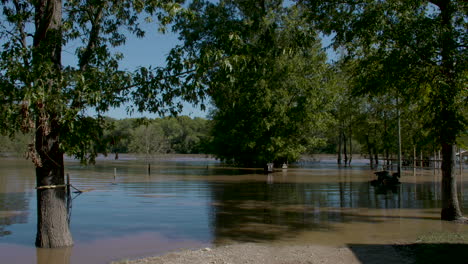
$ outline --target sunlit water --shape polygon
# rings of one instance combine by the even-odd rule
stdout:
[[[303,244],[307,243],[340,246],[352,243],[381,244],[400,242],[414,242],[418,236],[435,231],[467,231],[468,226],[439,221],[440,201],[440,174],[431,170],[405,171],[401,185],[393,189],[377,189],[368,183],[375,177],[370,169],[357,166],[352,169],[337,169],[334,164],[311,163],[266,175],[261,170],[228,168],[211,159],[177,156],[152,161],[150,176],[144,162],[129,158],[116,161],[108,159],[98,161],[96,166],[83,167],[77,162],[69,160],[66,165],[66,172],[70,175],[73,186],[86,192],[74,195],[71,214],[71,229],[75,244],[73,248],[50,250],[34,248],[36,225],[35,171],[28,161],[9,159],[0,159],[0,263],[107,263],[113,260],[148,256],[186,248],[195,248],[242,242],[262,242],[278,244]],[[462,207],[468,209],[467,185],[463,182],[457,186]]]

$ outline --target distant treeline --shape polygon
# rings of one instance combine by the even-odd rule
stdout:
[[[209,120],[202,118],[191,118],[187,116],[180,116],[176,117],[168,117],[151,119],[143,118],[130,118],[118,120],[109,118],[106,119],[106,126],[102,138],[104,144],[100,144],[98,152],[103,153],[131,153],[148,155],[173,153],[188,154],[206,153],[209,137]]]
[[[172,153],[183,154],[213,154],[213,142],[212,129],[213,121],[205,118],[191,118],[187,116],[180,116],[176,117],[168,117],[151,119],[147,118],[134,118],[116,119],[108,117],[104,118],[102,135],[94,140],[99,154],[114,154],[117,158],[119,153],[126,153],[150,155],[157,154],[168,154]],[[10,137],[6,135],[0,135],[0,156],[24,156],[28,149],[28,145],[33,144],[33,135],[18,132]],[[332,154],[336,153],[336,142],[330,139],[313,149],[308,149],[307,153],[327,153]],[[359,152],[360,148],[359,144],[356,142],[355,154]]]
[[[113,155],[117,158],[119,153],[128,153],[142,155],[169,154],[212,154],[217,157],[217,144],[213,130],[213,125],[215,121],[203,118],[192,118],[187,116],[152,118],[136,118],[116,119],[105,117],[102,123],[103,129],[101,134],[94,139],[94,148],[97,153]],[[338,163],[345,162],[351,163],[353,154],[363,154],[370,158],[372,164],[380,158],[390,159],[392,153],[396,153],[395,134],[387,131],[395,127],[395,119],[390,117],[390,112],[379,116],[371,111],[363,111],[355,115],[354,122],[344,123],[339,120],[345,120],[354,114],[348,112],[340,116],[336,110],[335,119],[321,135],[314,135],[322,139],[312,145],[307,147],[305,151],[299,154],[338,154]],[[18,132],[11,136],[0,135],[0,156],[25,156],[29,145],[33,144],[33,135]],[[408,141],[412,139],[409,127],[405,122],[403,132],[403,153],[405,159],[412,159],[415,145]],[[425,145],[418,146],[417,157],[427,159],[434,153],[429,142]],[[468,137],[460,137],[461,146],[467,146]],[[386,117],[383,121],[377,122],[376,116]],[[354,131],[353,135],[349,131]]]
[[[181,116],[177,117],[170,117],[150,119],[146,118],[128,118],[119,120],[111,118],[105,118],[103,133],[99,138],[95,139],[96,147],[99,153],[109,154],[114,153],[118,158],[118,153],[130,153],[150,155],[155,154],[177,153],[186,154],[207,153],[210,127],[210,121],[203,118],[191,118],[187,116]],[[12,137],[0,135],[0,152],[2,155],[21,156],[26,153],[28,144],[33,144],[33,135],[17,133]]]

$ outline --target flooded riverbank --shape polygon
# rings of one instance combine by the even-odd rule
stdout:
[[[467,226],[439,221],[440,203],[440,174],[434,174],[432,170],[422,170],[413,175],[412,171],[405,171],[397,188],[384,189],[372,187],[368,182],[374,178],[373,172],[364,166],[338,169],[332,164],[314,162],[265,175],[262,170],[225,167],[214,159],[197,156],[174,156],[151,161],[151,174],[148,174],[146,161],[129,157],[118,160],[106,159],[98,160],[97,165],[84,167],[74,160],[67,160],[66,173],[70,174],[72,183],[77,189],[92,190],[75,196],[71,213],[71,229],[76,245],[71,249],[51,250],[34,248],[36,217],[35,179],[34,170],[30,162],[12,159],[0,160],[0,254],[7,263],[85,263],[105,263],[115,260],[160,254],[179,249],[206,247],[248,242],[258,242],[279,245],[305,245],[342,246],[348,244],[385,244],[397,242],[413,242],[417,237],[434,231],[463,232],[468,230]],[[461,206],[467,211],[468,207],[468,197],[466,197],[466,171],[458,188]]]

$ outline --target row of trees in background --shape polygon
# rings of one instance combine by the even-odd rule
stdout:
[[[99,152],[104,153],[114,153],[118,159],[118,153],[135,153],[148,155],[174,153],[190,154],[199,153],[206,153],[209,137],[209,120],[201,118],[192,118],[185,116],[171,117],[151,119],[136,119],[132,118],[119,120],[111,119],[106,119],[107,126],[104,132]]]
[[[171,117],[150,119],[146,118],[130,118],[118,120],[111,118],[105,118],[103,125],[103,133],[96,139],[93,147],[98,153],[114,155],[117,160],[119,153],[128,153],[149,155],[174,153],[187,154],[209,153],[209,134],[211,125],[209,120],[202,118],[191,118],[187,116],[179,116],[177,117]],[[12,139],[5,136],[0,136],[0,153],[7,155],[23,155],[27,151],[26,147],[31,140],[32,135],[26,134],[16,133]]]
[[[340,86],[343,90],[338,97],[333,97],[334,106],[329,110],[327,125],[322,133],[318,133],[314,136],[320,140],[317,144],[311,145],[299,154],[336,154],[338,164],[350,167],[354,154],[364,155],[369,158],[371,167],[378,167],[378,160],[390,160],[395,157],[398,150],[397,141],[397,113],[395,101],[385,96],[379,97],[352,96],[345,86]],[[114,155],[117,160],[120,153],[129,153],[150,156],[156,154],[215,154],[218,147],[213,128],[215,122],[209,119],[201,118],[191,118],[187,116],[178,116],[152,119],[144,118],[131,118],[121,119],[105,118],[103,133],[95,143],[99,153]],[[415,154],[418,160],[418,167],[421,162],[435,156],[439,149],[434,141],[429,136],[429,131],[422,126],[419,115],[412,106],[401,109],[402,140],[404,160],[411,160]],[[16,133],[12,138],[0,135],[0,155],[13,155],[20,156],[26,153],[28,144],[31,140],[32,134]],[[459,137],[459,145],[465,147],[468,142],[468,137]],[[296,161],[291,157],[290,162]]]

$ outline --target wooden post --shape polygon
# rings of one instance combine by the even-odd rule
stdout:
[[[114,168],[114,184],[116,182],[117,172],[117,168]]]
[[[416,161],[417,163],[416,158],[417,158],[416,155],[416,147],[414,144],[413,151],[413,173],[415,176],[416,172]]]
[[[149,176],[151,173],[151,167],[149,162],[147,165],[147,172]]]

